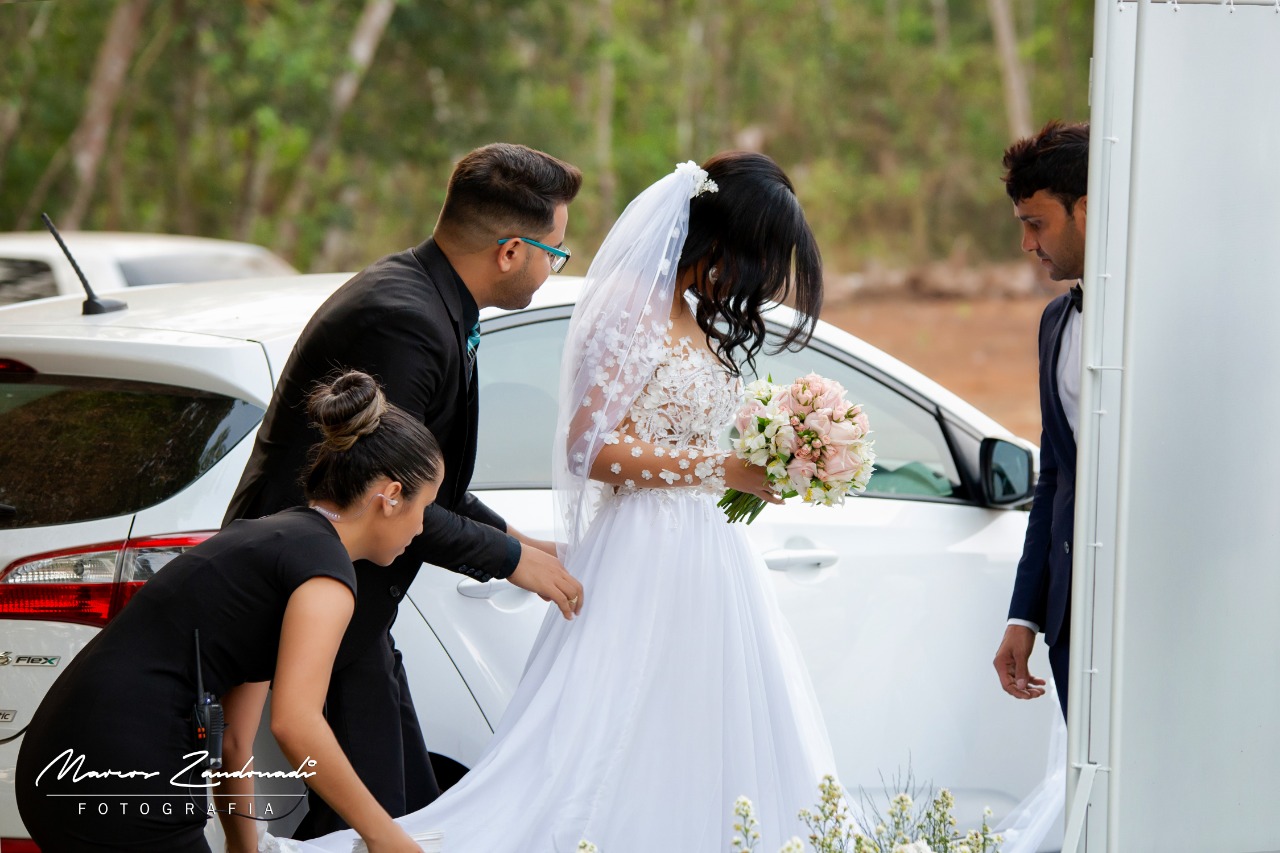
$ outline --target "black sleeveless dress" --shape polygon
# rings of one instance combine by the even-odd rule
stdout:
[[[16,795],[21,818],[34,840],[46,851],[208,851],[202,832],[210,813],[202,786],[202,766],[192,768],[196,742],[192,718],[196,697],[195,629],[199,631],[204,690],[217,696],[242,683],[273,679],[284,612],[290,595],[302,582],[320,576],[338,579],[355,592],[356,582],[352,563],[333,526],[315,510],[298,508],[255,520],[239,521],[171,562],[141,589],[119,615],[75,657],[46,695],[24,735],[16,767]]]

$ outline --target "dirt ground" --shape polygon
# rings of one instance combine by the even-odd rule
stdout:
[[[881,298],[846,301],[823,309],[822,319],[850,332],[885,351],[957,394],[1015,433],[1038,442],[1041,431],[1038,404],[1036,337],[1039,318],[1051,295],[1033,298],[935,299]]]

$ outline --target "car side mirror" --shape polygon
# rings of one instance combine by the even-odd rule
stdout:
[[[985,500],[988,506],[1013,506],[1024,502],[1031,497],[1034,487],[1032,453],[1024,447],[1003,439],[986,438],[982,441],[980,455],[981,477]]]

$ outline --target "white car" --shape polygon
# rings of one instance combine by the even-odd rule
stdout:
[[[84,318],[74,297],[0,308],[0,558],[0,844],[25,837],[14,803],[13,772],[23,730],[55,676],[140,585],[172,556],[218,527],[279,373],[304,323],[346,275],[143,288],[130,294],[128,310]],[[961,820],[975,820],[987,804],[1000,816],[1041,780],[1057,704],[1015,702],[1000,691],[990,660],[1000,637],[1028,515],[1007,504],[1025,503],[1031,485],[1033,448],[936,384],[864,342],[823,323],[805,351],[763,357],[758,370],[780,381],[812,371],[839,380],[866,409],[877,441],[878,467],[867,493],[839,508],[771,507],[747,530],[761,552],[817,688],[845,786],[877,791],[900,770],[954,790]],[[393,631],[404,656],[424,730],[445,781],[475,761],[510,699],[547,604],[502,580],[484,583],[429,566],[419,573]],[[561,346],[580,280],[557,277],[521,312],[483,312],[480,440],[473,489],[514,525],[535,536],[553,536],[549,462]],[[1049,671],[1043,652],[1037,652],[1032,671]],[[787,326],[789,311],[777,308],[771,320]],[[271,829],[285,835],[299,813]],[[522,430],[508,430],[512,412],[519,413]],[[259,766],[271,760],[260,737]]]
[[[254,244],[218,239],[162,234],[96,232],[68,232],[61,235],[95,293],[105,293],[143,285],[195,282],[297,274],[295,269],[271,251]],[[0,305],[59,295],[84,294],[82,283],[50,232],[0,233]]]

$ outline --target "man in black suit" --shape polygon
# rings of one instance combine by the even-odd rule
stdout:
[[[339,652],[326,700],[326,717],[362,781],[394,818],[423,807],[439,794],[400,658],[389,632],[400,601],[424,561],[482,580],[502,577],[555,603],[569,619],[583,607],[582,587],[557,560],[554,544],[525,537],[467,491],[475,463],[478,404],[476,369],[480,310],[489,305],[511,310],[527,307],[535,291],[569,258],[564,245],[568,207],[581,186],[579,170],[548,155],[519,145],[493,144],[468,153],[456,166],[433,236],[414,248],[382,258],[345,283],[317,311],[300,336],[284,369],[225,520],[258,517],[304,503],[299,479],[310,447],[321,437],[307,421],[305,399],[316,383],[339,369],[359,369],[383,384],[388,401],[423,421],[437,438],[444,452],[444,478],[437,500],[424,516],[423,532],[389,568],[357,562],[358,595],[355,611]],[[309,813],[294,837],[311,838],[346,826],[319,798],[311,797]]]
[[[1077,431],[1080,416],[1082,275],[1084,271],[1089,129],[1087,124],[1067,125],[1053,120],[1036,135],[1016,142],[1004,154],[1006,188],[1022,226],[1022,249],[1036,254],[1054,281],[1076,280],[1070,292],[1052,300],[1043,313],[1039,331],[1039,375],[1041,418],[1040,473],[1010,605],[1007,627],[994,661],[1004,691],[1019,699],[1032,699],[1044,694],[1045,681],[1028,673],[1028,661],[1037,633],[1043,631],[1062,712],[1066,716]]]

